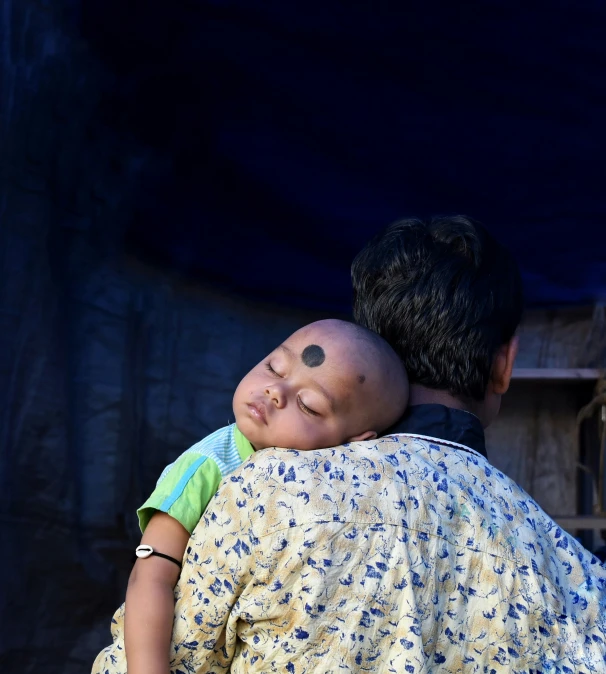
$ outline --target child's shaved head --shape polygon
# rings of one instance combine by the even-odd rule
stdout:
[[[352,392],[366,410],[362,412],[360,421],[364,421],[369,427],[365,430],[374,429],[379,434],[395,423],[403,413],[408,401],[408,379],[402,362],[386,341],[377,334],[357,324],[337,319],[326,319],[302,328],[302,332],[310,328],[321,333],[323,332],[335,339],[341,339],[348,342],[348,366],[354,368],[357,373],[356,382],[360,385],[353,388]]]
[[[405,409],[408,398],[408,380],[402,363],[387,343],[376,334],[358,325],[337,319],[328,319],[313,323],[298,330],[246,376],[239,386],[234,397],[234,410],[239,428],[257,449],[272,446],[312,449],[339,445],[347,441],[373,438],[397,421]]]

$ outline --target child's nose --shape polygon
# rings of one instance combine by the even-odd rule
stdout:
[[[273,384],[265,388],[265,393],[276,406],[276,407],[281,408],[285,406],[286,398],[285,392],[283,389],[283,387],[278,384]]]

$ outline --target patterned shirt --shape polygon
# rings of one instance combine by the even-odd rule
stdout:
[[[286,672],[292,674],[363,672],[414,674],[433,672],[498,674],[505,672],[602,673],[606,671],[606,571],[595,558],[552,521],[529,496],[474,449],[445,440],[399,435],[327,450],[303,452],[268,449],[256,453],[223,482],[192,536],[177,587],[171,658],[171,674]],[[117,612],[113,626],[114,643],[98,656],[93,673],[126,673],[123,645],[123,613]]]

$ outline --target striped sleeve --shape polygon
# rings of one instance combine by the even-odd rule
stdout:
[[[200,519],[210,500],[215,494],[223,476],[218,464],[212,457],[192,452],[184,452],[170,467],[147,500],[137,511],[141,531],[144,532],[152,516],[157,512],[165,512],[181,523],[186,530],[191,534]]]

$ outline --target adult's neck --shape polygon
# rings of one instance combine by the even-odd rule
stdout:
[[[455,397],[446,391],[431,389],[419,384],[411,384],[409,395],[409,406],[428,404],[437,404],[452,408],[462,410],[474,414],[483,422],[483,407],[482,403],[468,402]]]

